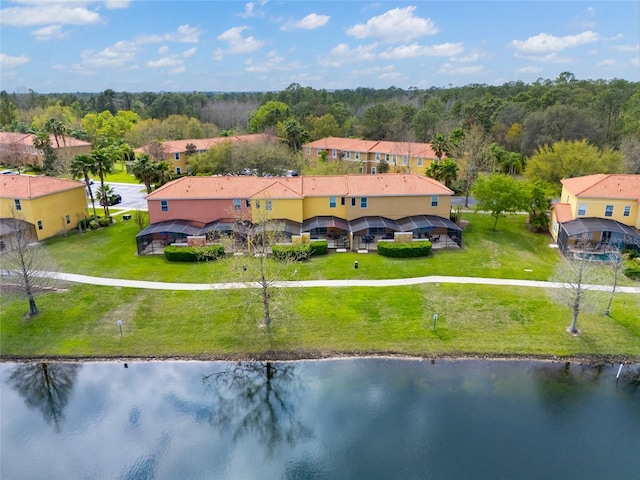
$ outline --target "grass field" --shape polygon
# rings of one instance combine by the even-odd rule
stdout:
[[[640,295],[617,294],[610,318],[603,315],[606,293],[596,310],[580,315],[579,326],[583,334],[571,337],[565,330],[570,322],[570,311],[552,303],[544,289],[536,288],[441,284],[385,288],[317,288],[274,290],[274,303],[278,305],[271,329],[260,328],[260,306],[249,301],[248,291],[158,291],[69,284],[61,292],[41,294],[36,298],[41,314],[26,320],[27,300],[4,294],[0,297],[1,320],[0,353],[3,357],[145,357],[244,358],[267,354],[280,357],[388,353],[427,356],[453,355],[612,356],[640,359]],[[491,218],[480,214],[465,214],[464,219],[470,222],[463,235],[465,248],[458,251],[438,251],[429,258],[405,260],[383,258],[375,254],[330,254],[296,266],[298,279],[371,279],[442,275],[471,276],[546,280],[559,259],[557,251],[548,247],[549,236],[528,233],[521,215],[500,220],[498,232],[490,232]],[[110,277],[198,283],[233,280],[232,259],[201,264],[169,264],[161,257],[138,257],[135,253],[136,226],[131,222],[119,222],[109,228],[50,240],[45,247],[56,260],[60,271]],[[123,321],[123,336],[118,329],[117,320]],[[440,316],[434,330],[433,314]],[[357,258],[360,269],[352,268]]]

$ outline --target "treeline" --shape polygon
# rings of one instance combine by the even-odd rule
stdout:
[[[162,92],[131,93],[108,90],[100,93],[50,94],[1,92],[0,125],[4,130],[32,128],[32,123],[53,107],[68,109],[66,117],[57,120],[79,124],[85,114],[109,111],[114,115],[123,110],[135,112],[142,120],[163,120],[175,115],[184,116],[216,127],[220,132],[231,131],[245,132],[253,130],[249,123],[257,110],[269,102],[278,102],[286,105],[288,117],[295,119],[311,140],[327,135],[354,136],[370,139],[429,142],[439,133],[448,133],[459,127],[467,129],[476,124],[496,142],[507,149],[528,156],[538,147],[559,140],[586,139],[595,146],[619,148],[625,137],[640,136],[640,83],[623,80],[578,80],[572,73],[564,72],[554,80],[539,80],[530,84],[518,81],[496,86],[475,84],[459,87],[421,89],[411,88],[406,90],[394,87],[383,89],[360,88],[330,91],[293,84],[279,92],[242,92],[234,93],[192,92],[188,93]],[[274,127],[275,123],[268,120],[258,127]],[[212,130],[204,128],[203,134],[209,134]],[[62,110],[53,113],[61,116]]]

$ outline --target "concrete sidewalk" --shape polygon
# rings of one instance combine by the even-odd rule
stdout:
[[[436,276],[428,276],[400,279],[374,280],[318,280],[288,281],[278,282],[273,285],[278,288],[302,288],[325,287],[335,288],[352,287],[390,287],[407,285],[434,284],[446,283],[451,284],[465,284],[511,286],[542,288],[562,288],[564,284],[554,282],[472,277]],[[259,283],[244,283],[240,282],[220,283],[189,283],[155,282],[136,280],[106,278],[56,272],[51,272],[46,275],[59,280],[78,283],[106,286],[164,290],[222,290],[244,288],[260,288]],[[615,292],[640,294],[640,287],[634,287],[618,286]],[[589,285],[584,288],[600,291],[611,291],[611,286],[595,285]]]

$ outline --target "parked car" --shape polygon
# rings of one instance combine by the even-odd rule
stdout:
[[[110,206],[118,204],[122,202],[122,198],[120,194],[113,194],[107,198],[107,206]],[[104,206],[104,199],[101,199],[100,202],[101,205]]]
[[[0,174],[5,175],[15,175],[18,173],[11,170],[2,170],[1,172],[0,170]]]

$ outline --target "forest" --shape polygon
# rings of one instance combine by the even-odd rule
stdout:
[[[361,88],[331,91],[292,84],[282,91],[221,93],[217,92],[126,92],[74,93],[0,92],[0,129],[5,131],[61,133],[92,142],[96,148],[105,136],[98,130],[107,117],[122,119],[127,124],[109,141],[135,148],[162,141],[266,132],[278,134],[293,156],[305,142],[329,136],[350,137],[377,140],[428,142],[451,158],[469,154],[469,149],[484,150],[490,170],[513,174],[536,170],[543,179],[542,168],[535,162],[541,155],[547,157],[562,146],[578,155],[595,156],[590,168],[605,172],[640,173],[640,83],[620,79],[606,80],[579,80],[571,72],[563,72],[555,80],[541,79],[529,84],[517,80],[498,86],[475,84],[457,87],[406,90],[394,87],[379,89]],[[587,171],[570,171],[569,175],[594,173]]]

